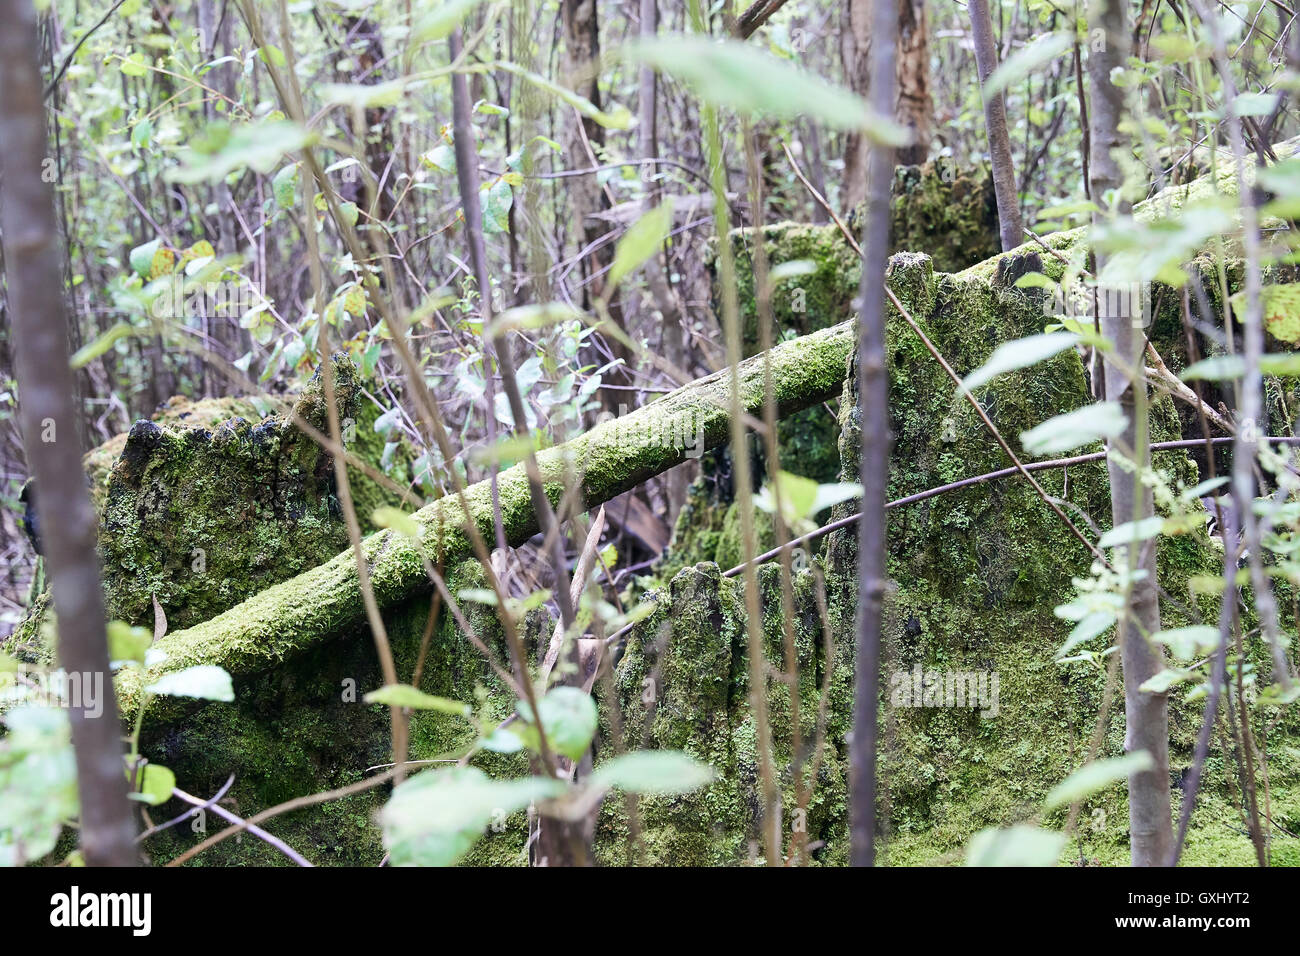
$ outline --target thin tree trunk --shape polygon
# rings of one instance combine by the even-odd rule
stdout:
[[[890,248],[890,192],[894,159],[891,148],[873,143],[869,158],[868,206],[863,229],[863,261],[860,288],[857,353],[860,422],[862,430],[860,473],[863,493],[858,552],[858,616],[856,641],[854,719],[850,756],[850,861],[853,866],[875,865],[877,727],[879,704],[879,657],[886,575],[886,496],[889,463],[888,398],[889,383],[885,352],[885,311],[884,280]],[[872,18],[873,42],[870,57],[871,98],[876,109],[886,114],[894,102],[896,77],[895,12],[891,5],[877,0]]]
[[[1164,668],[1163,651],[1146,638],[1161,629],[1156,578],[1156,538],[1145,544],[1115,549],[1117,566],[1147,572],[1130,586],[1128,605],[1118,631],[1124,679],[1126,727],[1125,752],[1147,751],[1153,759],[1153,768],[1129,776],[1131,862],[1136,866],[1166,865],[1173,847],[1168,756],[1169,733],[1167,695],[1141,691],[1139,686]],[[1126,17],[1121,0],[1100,0],[1094,11],[1093,29],[1105,31],[1102,49],[1090,52],[1088,70],[1091,88],[1091,194],[1100,205],[1109,192],[1123,186],[1117,153],[1123,144],[1118,130],[1124,107],[1122,93],[1111,80],[1112,71],[1124,62],[1127,45]],[[1146,387],[1141,381],[1135,387],[1117,364],[1106,362],[1104,372],[1105,395],[1120,402],[1129,422],[1119,441],[1134,450],[1139,467],[1149,467],[1149,452]],[[1152,492],[1138,480],[1138,476],[1112,458],[1108,462],[1113,523],[1118,524],[1154,515]],[[1115,343],[1117,355],[1131,368],[1141,368],[1144,339],[1137,316],[1103,314],[1102,333]],[[1103,255],[1097,254],[1096,274],[1101,275],[1105,265]],[[1111,212],[1124,213],[1124,204]]]
[[[1023,234],[1017,190],[1017,183],[1007,125],[1004,94],[1001,90],[990,96],[984,93],[983,87],[998,64],[987,0],[970,0],[968,8],[986,121],[987,134],[998,212],[1001,243],[1004,252],[1023,244]]]
[[[895,118],[912,133],[911,144],[899,149],[896,158],[898,164],[915,165],[925,162],[928,157],[933,133],[933,105],[930,89],[930,69],[925,0],[898,0],[898,86]]]
[[[657,253],[646,262],[645,272],[651,299],[660,312],[662,331],[662,346],[664,357],[679,368],[687,368],[691,364],[687,357],[682,315],[665,271],[661,253]],[[641,66],[639,76],[638,105],[638,152],[643,159],[655,159],[658,153],[657,118],[657,72],[646,64]],[[672,469],[665,474],[663,485],[667,508],[666,523],[671,530],[686,499],[692,472],[690,464]],[[658,166],[646,163],[640,170],[646,185],[643,209],[647,213],[663,198],[656,176]],[[640,0],[640,34],[643,39],[652,39],[657,35],[658,23],[657,0]]]
[[[127,866],[137,863],[113,678],[109,666],[102,591],[96,552],[96,524],[82,469],[73,374],[69,366],[68,334],[52,188],[41,177],[47,142],[41,79],[35,57],[38,50],[35,10],[30,0],[0,0],[0,129],[4,167],[1,226],[11,315],[15,336],[22,425],[27,458],[40,492],[36,505],[58,622],[58,657],[65,670],[99,692],[97,701],[73,700],[70,715],[80,802],[80,843],[85,864]]]
[[[576,238],[579,254],[582,258],[580,273],[584,283],[580,303],[585,309],[601,296],[604,286],[602,270],[612,263],[615,245],[609,241],[586,253],[612,226],[591,218],[593,214],[609,208],[610,203],[597,176],[572,177],[567,186],[573,222],[579,224]],[[600,62],[599,20],[596,0],[561,0],[565,42],[563,73],[565,84],[598,107],[602,100],[597,79]],[[604,127],[571,109],[564,157],[570,170],[588,169],[598,165],[605,140]],[[622,359],[624,364],[605,373],[603,383],[625,387],[633,384],[629,372],[632,356],[618,340],[597,333],[588,340],[592,345],[583,361],[601,366],[612,359]],[[617,411],[619,405],[628,401],[628,392],[601,388],[598,395],[607,410]],[[622,311],[617,298],[609,304],[610,320],[622,326]]]
[[[912,144],[897,151],[896,161],[905,164],[920,164],[928,157],[933,128],[933,105],[930,93],[928,39],[924,0],[893,0],[896,6],[895,38],[896,50],[894,55],[896,84],[894,98],[884,113],[892,116],[913,132]],[[874,31],[871,25],[873,0],[851,0],[844,4],[840,36],[841,59],[848,85],[859,95],[870,94],[869,58]],[[846,136],[843,206],[846,210],[854,208],[866,199],[867,186],[868,144],[862,133],[851,133]]]

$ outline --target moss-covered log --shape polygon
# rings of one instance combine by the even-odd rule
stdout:
[[[353,553],[349,550],[300,575],[269,588],[206,622],[167,635],[156,645],[168,658],[143,680],[199,663],[218,664],[237,676],[257,673],[317,644],[360,620],[364,612]],[[627,416],[606,421],[570,442],[538,453],[538,463],[548,495],[558,504],[570,474],[581,484],[582,508],[598,505],[683,461],[702,435],[708,448],[727,440],[731,372],[723,370],[686,386]],[[764,362],[770,359],[776,400],[782,415],[800,410],[840,392],[853,339],[849,322],[775,347],[768,356],[745,361],[738,369],[741,406],[752,414],[760,410],[764,396]],[[384,531],[368,537],[362,545],[380,608],[390,607],[429,586],[421,557],[413,543],[397,532]],[[453,493],[415,513],[429,548],[449,567],[472,553],[459,497]],[[506,541],[519,545],[538,531],[524,470],[520,464],[497,476]],[[466,490],[469,517],[490,539],[493,517],[489,482],[481,481]],[[128,715],[139,702],[142,673],[134,671],[119,674],[119,694]]]
[[[323,386],[318,374],[297,394],[283,398],[261,395],[192,401],[178,396],[161,405],[151,419],[138,419],[130,429],[87,453],[83,460],[100,523],[98,537],[108,618],[151,628],[155,622],[155,600],[172,628],[181,629],[209,619],[258,592],[329,560],[349,545],[346,527],[335,493],[332,458],[297,422],[322,433],[328,432]],[[355,364],[343,358],[336,365],[338,411],[349,456],[375,470],[385,458],[385,439],[373,427],[382,409],[365,397]],[[407,449],[398,442],[386,468],[389,487],[354,469],[351,490],[363,527],[370,531],[369,515],[380,505],[401,503],[396,489],[408,484]],[[41,635],[49,612],[48,594],[39,594],[8,645],[29,660],[50,660],[54,646]]]

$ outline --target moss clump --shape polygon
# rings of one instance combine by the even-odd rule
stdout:
[[[997,254],[999,249],[996,203],[991,172],[987,166],[959,167],[949,159],[941,157],[919,166],[907,166],[896,168],[891,201],[891,232],[895,250],[929,253],[939,271],[954,272]]]
[[[1060,665],[1054,658],[1069,629],[1052,611],[1073,597],[1072,577],[1086,573],[1092,556],[1023,480],[1007,480],[964,488],[889,513],[889,573],[893,584],[886,615],[880,736],[884,860],[895,865],[958,861],[974,832],[1036,817],[1048,790],[1084,762],[1105,686],[1104,674],[1085,664]],[[756,762],[756,733],[750,713],[742,583],[721,579],[715,565],[683,569],[660,595],[654,614],[630,637],[616,676],[630,746],[677,747],[714,764],[720,780],[704,793],[642,804],[639,850],[620,807],[607,807],[601,822],[607,860],[684,863],[743,863],[752,858],[761,797]],[[790,772],[793,741],[788,685],[768,684],[787,855],[796,832],[805,834],[819,863],[846,862],[847,740],[852,727],[853,639],[856,612],[856,532],[847,528],[828,537],[826,563],[830,648],[824,642],[813,570],[795,576],[793,622],[803,740],[819,739],[812,720],[824,685],[828,692],[822,756],[811,801],[800,814]],[[889,321],[890,427],[894,443],[888,497],[896,498],[1007,465],[1002,451],[905,323],[896,315]],[[1033,298],[974,277],[934,276],[926,257],[896,256],[891,264],[894,289],[961,376],[981,365],[999,343],[1041,330],[1042,312]],[[1045,363],[998,378],[981,392],[981,401],[1017,452],[1020,431],[1090,401],[1079,356],[1068,351]],[[1212,755],[1187,846],[1186,862],[1249,861],[1254,853],[1237,826],[1236,792],[1221,758]],[[1214,609],[1188,592],[1191,576],[1216,573],[1220,557],[1200,532],[1163,541],[1158,576],[1169,596],[1161,611],[1168,628],[1213,618]],[[1068,856],[1099,863],[1127,863],[1127,804],[1122,785],[1090,798]],[[1106,525],[1109,505],[1105,464],[1097,462],[1038,474],[1047,492]],[[933,706],[910,697],[914,678],[931,674],[976,676],[979,706]],[[772,669],[785,667],[778,570],[770,565],[759,575],[765,652]],[[1176,694],[1171,703],[1171,769],[1177,785],[1189,767],[1201,706]],[[1269,735],[1275,807],[1295,803],[1289,743],[1300,729],[1290,717]],[[852,366],[841,409],[844,480],[855,478],[862,435]],[[1168,398],[1153,401],[1153,438],[1176,438],[1180,425]],[[1155,464],[1177,481],[1195,482],[1195,465],[1182,453],[1163,452]],[[1124,717],[1118,704],[1103,731],[1102,757],[1122,754]],[[1248,645],[1257,667],[1267,670],[1267,652],[1253,636]],[[1048,826],[1061,826],[1060,813],[1045,818]]]
[[[142,420],[133,425],[106,480],[100,535],[109,616],[134,624],[151,624],[155,597],[173,627],[182,628],[208,619],[256,593],[323,562],[348,546],[347,532],[336,493],[333,460],[287,416],[272,415],[255,422],[235,416],[210,429],[200,422],[210,417],[185,410],[161,423]],[[367,429],[354,427],[362,406],[356,368],[345,358],[334,365],[340,418],[353,445]],[[329,432],[320,372],[294,404],[294,413],[317,430]],[[358,503],[373,507],[377,486],[367,479],[358,482]]]
[[[182,430],[189,428],[215,428],[226,421],[237,418],[258,421],[270,410],[270,401],[263,397],[234,397],[191,400],[183,396],[175,396],[164,403],[151,418],[154,423]],[[82,461],[88,476],[94,505],[102,515],[110,474],[127,444],[127,433],[122,433],[87,452]]]
[[[384,685],[369,629],[362,626],[308,651],[272,671],[235,679],[235,702],[205,704],[158,698],[146,713],[141,753],[175,771],[180,786],[194,794],[216,793],[233,773],[235,782],[222,805],[245,817],[283,801],[356,783],[392,761],[388,707],[364,703],[364,695]],[[265,827],[315,863],[374,867],[384,857],[381,836],[373,816],[392,792],[387,783],[372,790],[277,817]],[[424,692],[469,703],[491,725],[512,713],[515,700],[450,615],[442,613],[431,631],[419,686]],[[477,736],[472,723],[458,716],[417,710],[411,714],[409,755],[415,761],[446,761],[460,758]],[[429,594],[417,594],[385,617],[399,679],[412,681],[432,608]],[[525,864],[525,813],[503,821],[500,832],[488,832],[466,861],[484,866]],[[289,861],[258,839],[227,840],[196,858],[195,865],[286,865]],[[494,607],[464,601],[461,608],[478,636],[502,662],[509,659],[506,644]],[[203,838],[187,824],[151,838],[146,848],[155,863],[173,858]],[[481,753],[472,762],[496,777],[524,776],[530,771],[524,756]],[[451,592],[486,586],[480,566],[468,561],[447,576]],[[544,610],[529,615],[521,632],[531,658],[550,625]],[[210,813],[206,820],[209,833],[226,825]],[[162,817],[184,809],[169,804],[158,811]]]

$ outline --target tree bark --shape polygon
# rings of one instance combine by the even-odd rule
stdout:
[[[850,753],[850,863],[855,866],[875,865],[876,795],[876,759],[879,704],[879,661],[883,603],[886,586],[886,498],[889,464],[889,380],[885,350],[885,274],[890,252],[890,195],[893,172],[892,148],[874,143],[870,149],[868,203],[863,229],[857,348],[859,409],[862,431],[860,478],[863,489],[858,552],[858,615],[856,633],[854,719]],[[870,55],[871,98],[876,109],[885,114],[895,101],[896,63],[895,33],[898,23],[889,4],[877,0],[872,17],[873,44]]]
[[[1128,605],[1117,631],[1123,669],[1126,725],[1125,752],[1147,751],[1154,761],[1152,769],[1129,775],[1131,861],[1134,866],[1164,866],[1169,860],[1173,844],[1168,757],[1169,733],[1167,695],[1140,691],[1141,684],[1164,668],[1163,651],[1146,638],[1161,629],[1156,576],[1156,538],[1146,544],[1114,549],[1117,567],[1147,571],[1146,577],[1130,585]],[[1112,71],[1124,63],[1127,49],[1126,17],[1121,0],[1100,0],[1093,12],[1092,29],[1104,31],[1104,43],[1087,58],[1092,92],[1090,114],[1090,166],[1092,199],[1100,205],[1119,195],[1123,180],[1116,152],[1124,146],[1118,130],[1124,107],[1122,92],[1111,82]],[[1104,368],[1105,397],[1119,401],[1129,422],[1119,442],[1136,451],[1136,461],[1142,469],[1150,465],[1145,383],[1132,384],[1118,365],[1106,361]],[[1134,474],[1111,458],[1108,463],[1111,491],[1112,518],[1115,525],[1155,514],[1151,492]],[[1141,368],[1144,339],[1137,315],[1102,315],[1102,333],[1115,344],[1118,356],[1131,368]],[[1095,213],[1095,223],[1107,215],[1127,211],[1121,199],[1110,209]],[[1101,276],[1105,266],[1103,254],[1098,253],[1095,272]]]
[[[994,41],[987,0],[971,0],[968,4],[972,35],[986,120],[986,127],[998,212],[1000,237],[1003,251],[1008,251],[1022,244],[1023,236],[1016,177],[1007,124],[1004,93],[999,91],[992,95],[985,94],[983,87],[998,65],[998,57]]]
[[[662,332],[663,356],[679,368],[689,368],[682,315],[662,261],[662,253],[657,253],[646,262],[645,273],[652,303],[659,309]],[[658,152],[657,119],[657,71],[644,63],[640,68],[638,90],[638,152],[643,159],[655,159]],[[667,507],[665,524],[671,529],[686,498],[693,471],[688,467],[676,467],[664,475],[663,486]],[[663,198],[656,176],[658,166],[648,163],[640,169],[646,187],[642,212],[649,212]],[[640,0],[640,37],[651,41],[657,34],[658,24],[657,0]]]
[[[895,97],[886,112],[912,131],[912,143],[896,152],[896,161],[903,164],[918,164],[927,160],[933,133],[933,105],[930,92],[930,71],[925,0],[892,0],[896,5]],[[848,84],[859,95],[870,94],[869,57],[873,30],[870,25],[872,0],[850,0],[844,5],[840,36],[841,60]],[[868,145],[860,133],[846,136],[843,209],[855,209],[867,196]]]
[[[4,169],[1,216],[9,309],[14,328],[23,435],[28,463],[41,490],[36,506],[58,621],[58,656],[61,666],[85,686],[101,688],[97,701],[73,700],[69,710],[80,804],[80,846],[87,866],[129,866],[137,863],[116,701],[109,664],[101,583],[96,554],[96,523],[82,468],[73,374],[69,366],[68,333],[52,187],[42,179],[47,143],[41,79],[35,56],[38,50],[36,13],[30,0],[0,0],[0,139]]]
[[[568,200],[577,228],[577,254],[581,259],[579,272],[584,282],[579,304],[588,309],[601,297],[604,287],[602,271],[612,263],[615,245],[608,241],[593,249],[611,226],[593,218],[594,214],[610,207],[609,199],[596,175],[572,177],[568,182]],[[565,40],[563,74],[565,84],[599,108],[602,101],[598,80],[600,60],[599,20],[596,0],[562,0],[562,15]],[[566,163],[571,170],[589,169],[600,164],[605,138],[604,127],[570,108],[571,117],[565,149]],[[629,372],[632,356],[617,339],[597,333],[590,337],[584,361],[599,367],[614,359],[622,359],[624,364],[605,373],[603,383],[625,387],[633,384]],[[628,392],[600,388],[599,396],[604,406],[612,412],[628,400]],[[618,301],[609,302],[610,320],[622,326],[622,311]]]
[[[924,0],[898,0],[898,48],[896,119],[911,131],[912,139],[910,144],[898,150],[895,158],[899,164],[916,165],[925,162],[928,157],[933,133],[933,105],[930,89],[930,70],[926,13]]]

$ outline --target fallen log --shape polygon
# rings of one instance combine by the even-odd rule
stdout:
[[[217,664],[236,677],[258,673],[363,621],[364,609],[353,553],[349,550],[310,570],[267,589],[207,621],[162,637],[154,646],[167,657],[149,670],[127,669],[117,675],[118,694],[126,715],[134,715],[144,685],[164,674],[199,664]],[[567,443],[540,452],[536,457],[549,498],[558,505],[570,476],[581,484],[580,509],[598,506],[678,464],[729,440],[730,371],[725,369],[687,385],[626,416],[607,420]],[[840,395],[854,341],[851,321],[782,344],[738,367],[741,404],[748,414],[760,413],[764,400],[764,363],[770,360],[773,392],[780,417]],[[423,560],[414,542],[394,529],[366,537],[363,546],[379,608],[390,608],[429,584]],[[472,555],[459,496],[451,494],[414,513],[430,557],[448,567]],[[517,546],[539,532],[522,464],[497,475],[505,540]],[[486,539],[492,537],[493,512],[488,480],[470,486],[464,495],[470,516]]]
[[[353,552],[349,550],[310,570],[267,589],[211,619],[160,638],[156,645],[168,657],[149,671],[130,669],[118,673],[119,698],[127,716],[134,715],[142,686],[163,674],[201,663],[221,665],[235,677],[259,673],[364,621],[364,611]],[[728,440],[729,370],[724,370],[687,385],[633,413],[603,423],[569,442],[540,452],[537,457],[548,496],[557,505],[564,492],[566,475],[578,477],[581,509],[598,506],[678,464]],[[764,399],[764,362],[770,357],[774,398],[781,418],[840,395],[855,337],[850,321],[784,343],[738,366],[742,405],[748,414],[759,413]],[[429,585],[422,558],[410,541],[396,531],[383,531],[362,542],[379,608],[388,609]],[[424,507],[413,516],[425,530],[425,547],[448,568],[472,554],[459,498],[453,494]],[[1232,195],[1237,189],[1231,164],[1221,164],[1213,173],[1184,186],[1170,187],[1135,207],[1135,218],[1145,223],[1217,192]],[[498,475],[503,526],[508,544],[519,545],[539,531],[522,465]],[[493,538],[490,484],[483,480],[465,491],[470,516],[486,539]],[[1018,255],[1045,249],[1064,254],[1085,236],[1081,227],[1029,241],[1009,254]],[[950,277],[959,286],[984,287],[994,284],[999,256]],[[1280,157],[1300,150],[1299,137],[1276,146]],[[1044,270],[1056,278],[1063,265],[1050,260]]]

